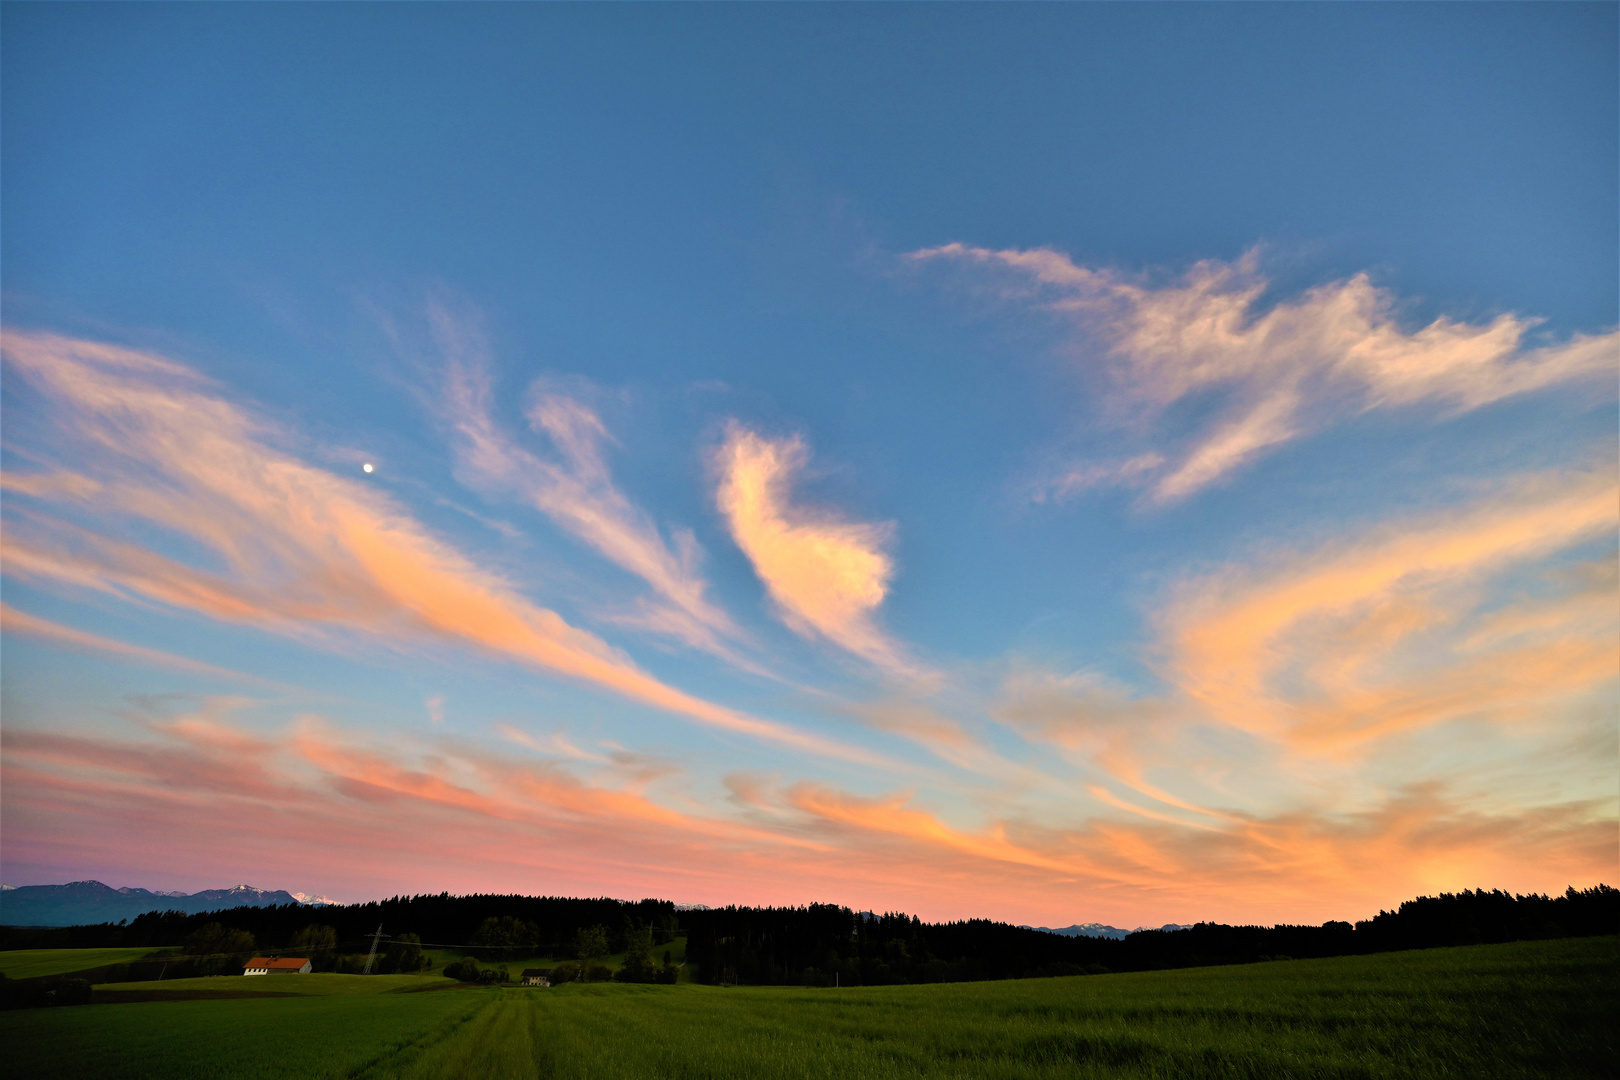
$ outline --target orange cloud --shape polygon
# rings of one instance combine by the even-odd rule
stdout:
[[[1178,875],[1217,895],[1243,876],[1290,874],[1324,883],[1372,872],[1380,860],[1414,890],[1458,887],[1457,881],[1528,880],[1549,866],[1589,865],[1592,881],[1612,854],[1612,767],[1612,695],[1620,673],[1620,594],[1612,548],[1620,507],[1611,467],[1518,478],[1460,508],[1377,527],[1310,551],[1266,556],[1183,584],[1156,618],[1164,691],[1134,695],[1093,674],[1063,676],[1020,668],[1006,680],[993,714],[1013,731],[1060,750],[1102,812],[1088,827],[1098,836],[1128,839],[1136,864],[1154,865],[1145,852],[1203,845],[1180,856]],[[1555,852],[1544,861],[1518,831],[1546,837]],[[1104,807],[1159,824],[1122,827]],[[1594,838],[1611,831],[1606,857]]]
[[[648,675],[607,643],[522,598],[510,585],[427,531],[393,500],[368,485],[308,465],[271,445],[275,432],[223,398],[197,373],[162,357],[86,341],[8,330],[0,340],[6,360],[50,400],[58,430],[83,450],[83,466],[101,477],[95,507],[99,522],[121,515],[148,522],[209,551],[221,569],[202,569],[164,554],[44,515],[29,515],[13,524],[6,538],[6,574],[46,578],[197,611],[211,617],[305,637],[352,631],[399,644],[454,643],[563,675],[703,724],[814,753],[864,761],[875,759],[857,749],[693,697]],[[82,497],[79,485],[50,489],[70,505]]]
[[[1067,472],[1088,482],[1043,486],[1055,495],[1107,482],[1151,482],[1155,502],[1179,501],[1273,448],[1347,413],[1430,402],[1454,413],[1571,380],[1614,375],[1620,368],[1620,332],[1575,336],[1559,344],[1531,346],[1526,338],[1538,321],[1506,313],[1481,326],[1440,317],[1421,329],[1405,330],[1397,321],[1398,300],[1363,274],[1308,290],[1303,296],[1257,310],[1270,282],[1260,271],[1257,250],[1230,264],[1213,260],[1197,263],[1179,282],[1156,287],[1112,270],[1078,267],[1066,256],[1050,249],[993,250],[954,243],[909,254],[910,261],[948,260],[1001,269],[1027,285],[1011,291],[1059,313],[1102,341],[1112,359],[1111,374],[1136,411],[1162,408],[1191,395],[1219,390],[1230,397],[1226,413],[1178,457],[1133,468],[1082,466]]]
[[[809,456],[800,439],[771,440],[733,424],[715,459],[720,478],[716,500],[740,549],[748,556],[787,625],[805,637],[822,637],[887,670],[913,678],[917,673],[898,646],[877,628],[873,617],[886,595],[894,564],[884,550],[892,533],[892,526],[841,521],[826,513],[814,513],[792,502],[792,484]]]
[[[788,793],[792,805],[822,821],[851,826],[869,833],[891,835],[929,846],[940,846],[983,860],[1034,867],[1067,875],[1085,872],[1096,874],[1097,870],[1080,860],[1066,860],[1009,842],[1004,825],[997,824],[982,832],[975,833],[953,828],[929,813],[908,808],[906,797],[861,798],[814,783],[805,782],[794,786]]]
[[[1579,626],[1557,618],[1545,603],[1537,605],[1539,624],[1513,620],[1516,629],[1503,638],[1514,609],[1473,617],[1481,582],[1613,532],[1620,518],[1620,492],[1606,471],[1529,479],[1457,513],[1406,523],[1257,571],[1235,571],[1186,585],[1161,620],[1171,677],[1179,688],[1220,721],[1249,731],[1282,733],[1312,742],[1341,741],[1583,693],[1614,677],[1615,592],[1609,589],[1607,619],[1598,617],[1591,597],[1578,598]],[[1491,628],[1514,648],[1490,647]],[[1274,684],[1285,676],[1293,689],[1284,693]]]

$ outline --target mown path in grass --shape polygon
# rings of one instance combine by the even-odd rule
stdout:
[[[1611,1075],[1618,1051],[1611,1024],[1620,1002],[1620,938],[1599,938],[1162,972],[1007,982],[831,990],[678,986],[572,985],[545,991],[508,988],[250,1001],[151,1003],[37,1010],[0,1016],[0,1039],[12,1050],[12,1076],[343,1077],[412,1080],[443,1077],[762,1078],[1333,1077],[1597,1077]]]

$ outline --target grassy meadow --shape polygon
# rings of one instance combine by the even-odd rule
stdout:
[[[551,1077],[627,1078],[1128,1077],[1607,1077],[1618,1059],[1613,1017],[1620,1013],[1620,939],[1607,937],[1480,946],[1225,967],[1035,980],[837,989],[572,984],[552,989],[461,986],[436,975],[370,977],[325,975],[183,980],[225,990],[286,988],[286,996],[232,1000],[145,1001],[0,1013],[0,1036],[14,1077],[325,1078]]]
[[[66,975],[140,959],[154,950],[147,948],[102,948],[98,949],[39,949],[0,951],[0,973],[11,979],[22,979]]]

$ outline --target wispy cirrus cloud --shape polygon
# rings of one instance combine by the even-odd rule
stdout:
[[[147,666],[207,676],[213,678],[286,688],[275,682],[255,675],[221,667],[160,650],[132,644],[85,631],[33,615],[0,602],[0,629],[9,634],[21,634],[49,640],[79,650],[100,653]]]
[[[1254,250],[1235,262],[1199,261],[1178,281],[1158,286],[1112,269],[1083,267],[1051,248],[994,250],[954,243],[907,254],[911,262],[949,261],[992,270],[1008,296],[1057,313],[1102,347],[1116,391],[1136,410],[1153,412],[1198,395],[1224,395],[1224,408],[1212,423],[1158,462],[1144,455],[1121,465],[1076,465],[1039,491],[1056,499],[1102,483],[1147,485],[1153,502],[1176,502],[1221,479],[1271,449],[1362,411],[1428,404],[1450,415],[1574,379],[1613,376],[1620,367],[1620,332],[1573,336],[1559,343],[1531,344],[1530,335],[1539,320],[1505,313],[1486,323],[1459,322],[1443,316],[1416,330],[1401,326],[1397,298],[1362,274],[1327,284],[1261,309],[1269,284]]]
[[[6,362],[42,396],[56,454],[77,454],[76,470],[98,485],[34,483],[26,476],[10,485],[72,512],[94,504],[86,526],[47,512],[10,513],[5,553],[6,574],[85,587],[301,638],[328,641],[353,635],[403,647],[463,646],[586,683],[701,724],[823,754],[869,762],[871,754],[694,697],[649,675],[606,642],[523,598],[510,584],[426,530],[396,501],[371,486],[308,464],[275,445],[287,436],[254,417],[192,369],[155,354],[48,334],[6,330],[0,341]],[[128,541],[131,521],[163,534],[164,543]]]
[[[434,304],[429,311],[434,338],[445,359],[443,391],[434,404],[454,432],[458,477],[473,487],[512,492],[608,560],[645,581],[657,595],[632,612],[616,614],[615,619],[674,638],[756,672],[761,670],[731,646],[744,635],[732,619],[706,597],[708,585],[698,569],[702,554],[690,530],[677,530],[668,542],[648,514],[633,503],[614,482],[603,449],[614,440],[597,412],[582,400],[540,379],[531,387],[526,415],[533,430],[550,441],[556,456],[546,459],[524,447],[495,420],[488,348],[473,322]]]
[[[878,627],[874,615],[887,594],[895,564],[886,550],[894,533],[891,525],[849,522],[827,511],[808,508],[794,501],[793,484],[810,457],[806,443],[797,437],[772,440],[734,423],[713,458],[718,478],[717,503],[739,548],[747,555],[785,623],[802,636],[827,640],[891,673],[912,679],[921,674],[899,645]]]
[[[1148,452],[1126,459],[1108,462],[1092,462],[1070,463],[1040,479],[1032,487],[1033,501],[1038,502],[1064,502],[1088,490],[1117,486],[1137,486],[1165,463],[1164,455],[1154,452]]]
[[[1620,676],[1616,655],[1620,594],[1601,575],[1574,588],[1547,585],[1547,562],[1584,544],[1611,538],[1620,522],[1620,492],[1610,469],[1521,477],[1465,508],[1391,525],[1305,553],[1237,567],[1186,583],[1159,620],[1168,673],[1178,689],[1214,717],[1239,729],[1282,735],[1295,742],[1341,746],[1466,716],[1512,715],[1562,698],[1581,695]]]

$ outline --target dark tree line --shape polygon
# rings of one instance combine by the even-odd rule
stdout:
[[[931,924],[900,914],[863,916],[843,908],[818,904],[803,908],[728,908],[682,915],[688,933],[687,956],[706,981],[755,984],[862,985],[1054,976],[1242,963],[1273,959],[1351,955],[1413,948],[1620,933],[1620,891],[1601,885],[1552,897],[1481,890],[1419,898],[1359,923],[1331,922],[1318,926],[1232,926],[1206,922],[1182,931],[1142,931],[1121,940],[1062,936],[986,920]]]
[[[594,961],[609,953],[627,953],[624,978],[661,982],[674,974],[667,948],[660,964],[656,951],[683,931],[688,938],[684,958],[704,981],[747,984],[868,985],[1087,974],[1370,953],[1411,948],[1620,933],[1620,891],[1603,885],[1552,897],[1481,890],[1419,898],[1355,924],[1333,921],[1320,926],[1233,926],[1205,922],[1181,932],[1143,931],[1119,940],[1062,936],[986,920],[931,924],[897,912],[875,916],[828,904],[794,908],[728,908],[677,913],[669,902],[485,895],[400,897],[376,903],[327,907],[247,907],[198,915],[152,912],[123,924],[60,928],[0,928],[0,948],[196,945],[199,954],[223,947],[204,943],[254,941],[258,950],[344,958],[366,950],[377,925],[384,926],[386,970],[411,970],[422,945],[456,947],[485,964],[532,954],[577,958],[570,978],[607,977]]]
[[[149,912],[124,923],[58,928],[0,928],[0,948],[88,947],[160,947],[178,944],[207,924],[218,923],[250,933],[262,951],[288,952],[296,935],[313,923],[332,927],[337,939],[332,952],[368,952],[372,934],[381,925],[385,942],[404,933],[415,933],[423,946],[469,947],[491,919],[508,935],[490,943],[512,955],[533,954],[563,955],[582,929],[601,925],[609,936],[610,952],[624,951],[624,935],[631,926],[672,927],[675,913],[672,902],[654,900],[628,901],[487,894],[456,896],[441,894],[391,898],[383,901],[313,908],[295,904],[239,908],[205,913]]]

